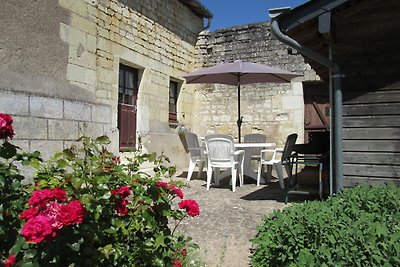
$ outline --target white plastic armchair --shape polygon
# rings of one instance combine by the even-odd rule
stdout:
[[[243,184],[243,170],[244,150],[235,150],[234,145],[234,140],[232,136],[220,134],[213,134],[205,137],[205,141],[208,166],[207,169],[207,190],[209,190],[211,184],[213,169],[214,171],[214,175],[215,185],[219,186],[219,173],[220,169],[230,169],[232,177],[231,181],[232,187],[232,191],[235,192],[236,186],[237,177],[239,176],[239,183],[241,187]]]
[[[198,137],[195,133],[190,132],[186,132],[185,134],[185,138],[188,146],[189,156],[190,156],[189,161],[189,165],[188,172],[187,181],[190,181],[192,175],[196,165],[198,165],[198,178],[199,178],[203,170],[206,161],[205,148],[200,146],[199,144]]]
[[[252,133],[254,134],[246,134],[244,137],[244,143],[266,143],[266,135],[257,133]],[[260,158],[260,155],[262,148],[249,148],[246,152],[246,154],[248,150],[250,154],[251,152],[251,160],[257,160],[257,162]]]
[[[291,162],[292,164],[291,158],[293,151],[294,146],[296,142],[298,135],[294,133],[288,136],[285,143],[285,147],[282,149],[268,150],[270,149],[262,150],[261,153],[261,157],[258,166],[257,182],[257,186],[261,185],[260,184],[260,179],[262,171],[262,166],[267,164],[267,176],[270,181],[271,176],[272,168],[273,166],[276,171],[281,188],[284,189],[283,167],[281,166],[285,165],[288,175],[291,175]],[[272,158],[268,160],[266,156],[272,153]]]

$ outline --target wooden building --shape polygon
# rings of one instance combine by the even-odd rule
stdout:
[[[275,20],[279,28],[277,32],[282,35],[282,41],[296,49],[305,56],[306,62],[310,64],[327,85],[331,84],[331,104],[337,108],[331,112],[334,117],[332,126],[333,176],[337,185],[336,189],[361,183],[377,184],[392,181],[400,185],[400,50],[400,20],[398,16],[400,9],[400,2],[396,0],[313,0],[291,10],[270,10],[270,14],[276,14]]]

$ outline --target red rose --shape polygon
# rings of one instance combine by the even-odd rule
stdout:
[[[67,204],[60,207],[59,214],[59,216],[60,222],[64,225],[82,224],[83,220],[86,210],[79,200],[73,200]]]
[[[7,258],[4,262],[4,266],[6,267],[10,267],[16,264],[15,257],[15,255],[13,254],[8,257],[10,258]]]
[[[121,199],[120,201],[116,203],[115,207],[118,213],[122,216],[126,216],[128,214],[129,210],[126,206],[128,204],[128,200],[124,199]]]
[[[173,185],[172,184],[172,189],[177,196],[181,199],[185,198],[184,197],[183,193],[181,189],[176,187]]]
[[[52,191],[53,196],[51,197],[55,200],[58,200],[64,202],[62,201],[66,201],[66,193],[63,189],[57,188],[53,188]]]
[[[128,186],[122,186],[117,189],[112,190],[111,193],[112,196],[116,195],[120,195],[123,198],[128,197],[132,192]]]
[[[119,188],[117,192],[120,196],[124,198],[129,196],[132,192],[129,188],[128,186],[123,186]]]
[[[53,229],[51,225],[51,220],[48,218],[44,216],[36,216],[36,217],[29,219],[27,223],[23,226],[21,233],[25,238],[26,242],[40,243],[40,242],[44,241],[48,241],[55,237],[56,233]]]
[[[182,200],[182,201],[178,203],[179,208],[181,209],[185,209],[189,216],[194,217],[199,215],[200,213],[200,211],[198,203],[194,200]]]
[[[182,265],[179,261],[179,260],[175,258],[174,260],[173,258],[173,266],[176,267],[182,267]]]
[[[62,201],[66,201],[66,192],[63,190],[59,188],[55,188],[53,189],[49,189],[37,190],[33,192],[31,197],[28,202],[29,205],[34,206],[44,206],[50,201],[57,200]]]
[[[27,221],[37,215],[39,211],[36,207],[32,208],[31,208],[24,211],[19,215],[20,218],[26,221]]]
[[[155,184],[157,187],[161,187],[167,189],[169,188],[169,186],[167,182],[158,182]]]
[[[184,256],[184,258],[187,254],[187,250],[186,249],[182,249],[181,252],[182,256]]]
[[[12,138],[15,134],[12,126],[13,120],[11,116],[7,114],[0,113],[0,139],[5,139],[7,140],[8,138],[12,139]]]

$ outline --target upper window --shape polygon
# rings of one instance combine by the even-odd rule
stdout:
[[[134,97],[136,96],[138,88],[138,70],[128,66],[122,65],[120,65],[119,80],[119,88],[118,103],[123,104],[132,105],[136,104],[134,102]]]
[[[177,117],[177,105],[180,87],[180,85],[179,83],[174,81],[170,81],[169,92],[169,121],[173,123],[176,122],[174,123],[178,122]]]

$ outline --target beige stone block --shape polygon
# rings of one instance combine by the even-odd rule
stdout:
[[[97,47],[102,50],[107,51],[112,51],[112,42],[106,38],[99,36],[97,39]]]
[[[107,39],[111,38],[110,37],[110,33],[109,30],[101,28],[99,28],[98,31],[98,35]]]
[[[100,68],[101,67],[109,69],[112,69],[113,67],[113,61],[111,60],[105,59],[107,58],[102,57],[98,56],[100,57],[97,57],[97,64]]]
[[[304,105],[303,100],[303,98],[299,96],[283,96],[282,99],[282,109],[285,110],[302,109]]]
[[[97,38],[94,36],[88,34],[87,36],[87,40],[86,47],[87,51],[94,53],[96,52],[97,44]]]
[[[85,84],[94,85],[95,85],[96,81],[96,71],[91,69],[86,69],[85,72]]]
[[[92,35],[96,35],[97,31],[97,27],[96,23],[93,22],[86,18],[84,18],[78,14],[72,13],[71,16],[71,26],[81,30],[87,33]]]
[[[74,64],[69,63],[67,67],[67,79],[71,81],[75,81],[83,83],[85,82],[85,71],[86,69],[84,67]]]
[[[86,33],[76,28],[72,27],[71,26],[70,30],[68,42],[73,45],[77,47],[81,44],[82,45],[86,45],[87,39]]]
[[[111,18],[107,13],[100,11],[98,11],[97,14],[98,19],[103,20],[101,21],[108,22],[108,24]]]
[[[92,85],[80,82],[74,81],[69,82],[73,85],[74,85],[83,89],[89,92],[94,93],[96,88],[95,85]]]
[[[36,150],[41,152],[41,157],[46,161],[50,159],[52,157],[57,153],[62,151],[63,149],[63,141],[59,140],[31,140],[30,143],[30,149],[32,152]]]
[[[109,97],[107,97],[108,95],[108,91],[104,90],[96,90],[96,97],[99,98],[107,99]]]
[[[79,47],[76,47],[71,45],[69,48],[69,63],[70,63],[91,69],[95,69],[96,67],[96,55],[93,53],[89,52],[85,49],[83,45],[80,44]]]
[[[116,84],[118,80],[118,73],[117,73],[112,70],[103,68],[99,67],[101,68],[98,68],[97,73],[99,78],[99,82],[101,82],[111,84]]]
[[[293,91],[293,95],[302,96],[303,96],[303,83],[301,82],[292,82],[291,84]]]
[[[72,0],[74,1],[68,0],[58,0],[58,2],[60,6],[69,10],[84,17],[87,17],[88,15],[87,3],[85,1],[79,0]]]
[[[120,22],[120,20],[115,16],[114,15],[111,19],[111,24],[118,28],[119,28]],[[113,27],[112,30],[114,30]]]
[[[106,58],[106,59],[113,60],[113,54],[110,53],[106,51],[101,50],[97,50],[97,52],[96,52],[98,56]]]

